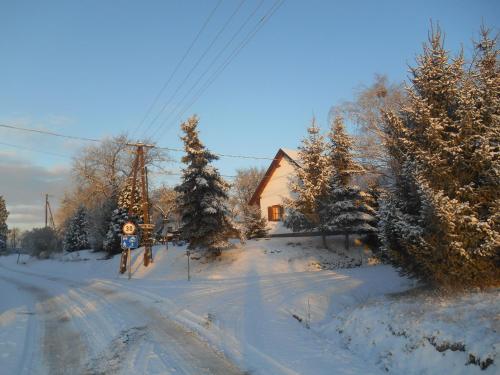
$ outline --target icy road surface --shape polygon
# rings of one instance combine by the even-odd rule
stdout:
[[[133,292],[116,290],[98,282],[87,284],[58,277],[47,276],[0,266],[0,289],[2,298],[6,298],[14,312],[7,319],[18,319],[15,325],[9,324],[10,330],[0,330],[0,357],[19,356],[14,352],[15,348],[24,348],[14,368],[0,368],[0,374],[110,374],[123,372],[137,374],[242,374],[241,371],[194,334],[161,315],[155,308],[143,304]]]

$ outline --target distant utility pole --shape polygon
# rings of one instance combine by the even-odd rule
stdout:
[[[48,225],[48,207],[49,203],[48,198],[48,194],[45,194],[45,227],[49,226]]]
[[[13,247],[15,250],[16,248],[16,236],[18,229],[14,227],[11,231],[12,235],[12,241],[11,239]]]
[[[136,147],[134,160],[132,170],[132,187],[131,196],[129,204],[129,217],[133,214],[134,199],[137,186],[137,174],[140,173],[141,205],[143,217],[143,224],[139,224],[142,230],[142,241],[145,247],[143,263],[146,268],[152,260],[152,238],[151,233],[154,225],[150,223],[149,207],[148,188],[147,172],[145,158],[146,160],[145,149],[152,148],[155,146],[142,143],[129,143],[126,145]],[[126,270],[126,266],[129,255],[125,250],[122,254],[120,273],[124,273]]]
[[[49,200],[49,194],[46,193],[45,196],[45,227],[48,227],[49,223],[49,218],[50,220],[50,224],[53,229],[55,229],[55,224]]]

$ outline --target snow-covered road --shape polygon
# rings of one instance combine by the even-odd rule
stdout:
[[[11,340],[17,340],[16,347],[24,350],[2,353],[17,356],[15,368],[0,369],[0,373],[21,374],[110,374],[126,369],[126,373],[149,374],[241,374],[242,372],[198,337],[162,315],[151,305],[141,303],[141,297],[128,290],[119,290],[98,282],[87,284],[63,278],[16,270],[1,266],[0,280],[1,296],[7,295],[7,291],[16,288],[18,293],[24,295],[17,300],[28,301],[29,311],[19,311],[15,313],[28,318],[14,327],[24,332],[19,338],[19,332],[10,332]]]
[[[399,276],[388,264],[347,268],[354,261],[337,247],[332,251],[320,249],[315,239],[290,241],[290,239],[252,240],[225,252],[219,259],[209,261],[196,256],[191,259],[191,281],[187,280],[186,247],[154,247],[154,264],[146,268],[142,264],[142,249],[132,251],[132,279],[117,274],[120,258],[103,259],[103,254],[86,251],[61,255],[45,260],[26,257],[17,265],[15,255],[0,257],[0,375],[23,374],[176,374],[335,375],[428,374],[436,373],[463,374],[497,374],[499,293],[477,293],[460,297],[440,298],[410,293],[415,282]],[[325,265],[334,269],[321,269]]]

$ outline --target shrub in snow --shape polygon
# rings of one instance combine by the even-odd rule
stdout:
[[[43,228],[35,228],[30,231],[27,231],[23,236],[22,243],[22,247],[34,256],[41,257],[46,257],[51,254],[62,250],[62,244],[55,230],[49,227],[45,227]]]
[[[87,215],[86,210],[84,206],[80,206],[76,211],[73,216],[69,221],[67,225],[63,243],[64,250],[71,252],[72,251],[87,249],[89,248],[88,233],[88,226]]]
[[[500,285],[500,86],[500,70],[496,42],[488,37],[488,32],[483,30],[482,39],[476,46],[477,57],[470,68],[464,69],[464,60],[462,54],[450,61],[449,53],[443,48],[441,33],[439,29],[431,35],[422,55],[417,60],[418,66],[412,69],[412,86],[408,88],[409,103],[398,113],[386,113],[385,118],[388,146],[395,182],[381,207],[380,233],[383,246],[393,262],[405,272],[437,285],[455,287]]]
[[[228,207],[228,192],[229,186],[222,178],[216,168],[209,164],[214,160],[218,160],[217,156],[206,149],[199,139],[197,130],[198,118],[194,116],[180,126],[184,133],[183,139],[186,154],[181,160],[187,165],[183,170],[182,183],[174,189],[179,193],[178,204],[182,222],[181,233],[182,237],[189,242],[189,249],[201,248],[205,249],[215,255],[219,255],[221,250],[230,246],[229,238],[236,236],[240,237],[240,232],[230,218]]]

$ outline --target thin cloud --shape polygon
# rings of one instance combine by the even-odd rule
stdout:
[[[2,151],[0,154],[0,193],[4,198],[10,214],[7,222],[10,227],[15,226],[27,229],[36,226],[41,226],[44,222],[44,209],[45,193],[51,194],[51,205],[54,212],[57,208],[60,200],[71,184],[70,171],[69,167],[58,166],[54,168],[48,168],[34,164],[33,162],[24,159],[19,155],[12,155],[12,153]]]

